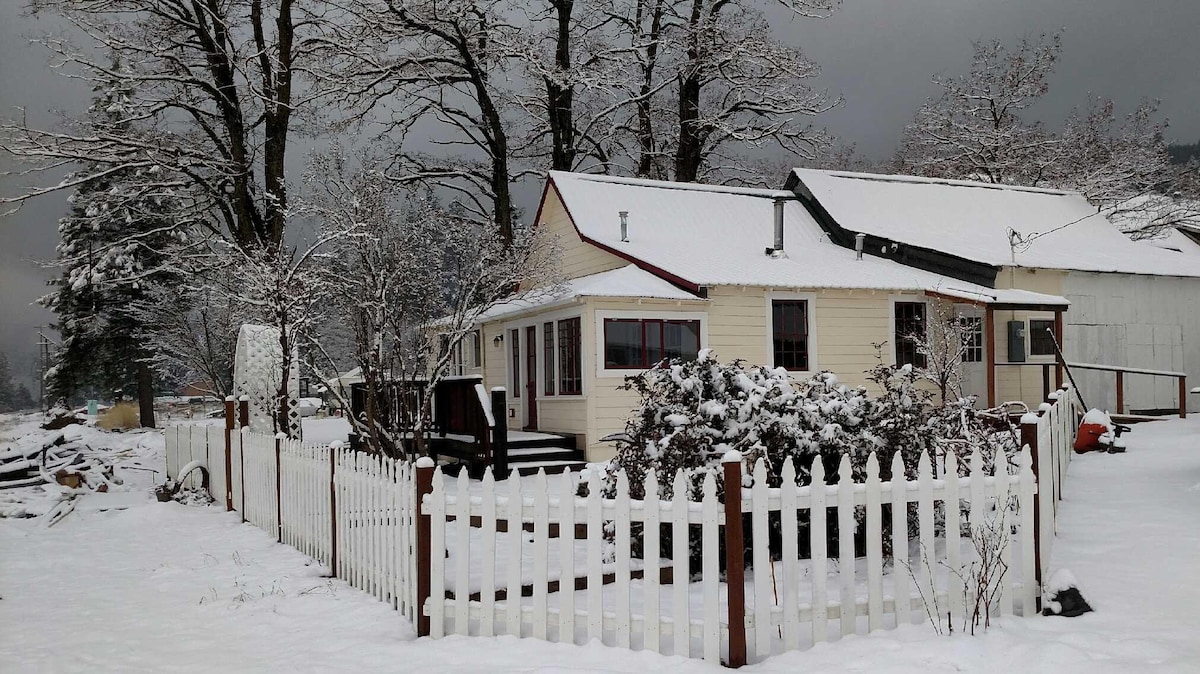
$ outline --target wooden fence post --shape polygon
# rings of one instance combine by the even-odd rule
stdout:
[[[1040,613],[1041,609],[1042,568],[1041,561],[1041,498],[1044,487],[1041,483],[1039,475],[1038,438],[1038,425],[1037,418],[1027,414],[1021,421],[1021,444],[1030,447],[1030,453],[1033,473],[1037,487],[1033,499],[1033,539],[1035,574],[1035,580],[1037,585],[1036,600],[1036,608]]]
[[[334,442],[329,445],[330,494],[331,536],[330,544],[331,548],[330,568],[332,577],[338,578],[337,513],[337,500],[335,471],[336,457],[342,448],[341,442]]]
[[[281,432],[276,434],[275,441],[276,489],[277,532],[278,542],[283,543],[281,500],[281,445],[282,439],[286,436]]]
[[[725,547],[728,602],[727,618],[729,637],[727,667],[738,668],[747,663],[747,650],[745,620],[745,576],[744,543],[741,504],[742,474],[742,458],[740,452],[730,451],[722,459],[724,476],[725,526]]]
[[[417,538],[416,544],[417,599],[415,608],[417,633],[418,637],[431,635],[430,617],[424,611],[431,594],[431,517],[426,513],[422,498],[432,492],[432,482],[435,464],[432,458],[420,456],[415,463],[416,473],[415,493],[417,518],[416,534]],[[437,563],[445,563],[440,558]]]
[[[249,397],[244,395],[238,399],[238,409],[239,423],[240,427],[245,428],[250,427],[249,410]]]
[[[507,409],[506,390],[502,387],[496,387],[491,390],[491,409],[495,424],[492,430],[492,456],[493,474],[496,479],[505,479],[508,475],[507,416]]]
[[[1117,414],[1124,414],[1124,373],[1120,371],[1116,371],[1116,406]]]
[[[233,511],[232,480],[232,434],[236,426],[235,411],[235,399],[231,396],[227,396],[224,401],[225,423],[224,439],[225,443],[225,488],[226,492],[225,497],[227,511]]]
[[[1179,377],[1179,417],[1186,419],[1187,415],[1187,397],[1188,391],[1186,377]]]

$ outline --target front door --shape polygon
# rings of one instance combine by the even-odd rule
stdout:
[[[537,414],[537,326],[528,326],[525,331],[526,370],[525,386],[526,430],[536,430],[538,425]]]
[[[987,401],[987,385],[983,326],[984,322],[983,312],[973,306],[959,306],[958,311],[958,319],[963,328],[964,343],[961,364],[961,385],[963,397],[976,396],[976,408],[986,407]]]

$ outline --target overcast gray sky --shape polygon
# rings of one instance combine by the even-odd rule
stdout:
[[[1010,43],[1024,36],[1065,28],[1064,54],[1051,83],[1051,92],[1034,112],[1048,123],[1056,123],[1091,93],[1114,98],[1123,112],[1142,98],[1161,98],[1161,113],[1170,120],[1169,138],[1190,143],[1200,139],[1200,53],[1196,43],[1200,20],[1200,0],[848,0],[834,17],[823,21],[797,20],[776,9],[770,13],[777,35],[800,45],[823,68],[820,85],[846,98],[846,105],[817,121],[873,159],[890,154],[903,127],[923,100],[935,93],[929,77],[936,72],[959,74],[969,66],[972,40],[994,38]],[[27,371],[34,355],[35,327],[52,317],[32,303],[45,291],[46,273],[32,261],[52,258],[56,237],[56,220],[65,210],[65,194],[26,205],[18,214],[0,218],[0,349],[8,353],[21,374]],[[17,106],[25,107],[34,123],[53,123],[55,110],[77,111],[87,106],[88,90],[55,75],[47,66],[47,55],[24,38],[52,27],[23,16],[21,0],[0,0],[0,115],[11,116]],[[11,193],[19,182],[0,180],[0,193]],[[533,213],[533,204],[522,204],[525,213]]]

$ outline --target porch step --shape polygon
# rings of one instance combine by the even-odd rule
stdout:
[[[542,448],[559,448],[565,445],[574,445],[574,438],[566,436],[553,434],[514,432],[509,435],[508,444],[510,452],[517,449]]]
[[[509,464],[510,468],[516,470],[522,476],[535,475],[539,470],[543,470],[548,474],[556,474],[570,471],[575,472],[581,471],[586,465],[584,461],[574,460],[535,460]]]
[[[534,461],[547,461],[551,460],[568,461],[583,461],[582,453],[575,449],[560,447],[525,447],[515,449],[509,448],[508,453],[508,460],[510,464],[522,464]]]

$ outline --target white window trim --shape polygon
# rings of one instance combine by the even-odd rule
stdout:
[[[524,341],[524,330],[531,325],[537,328],[537,348],[543,348],[542,338],[542,325],[546,322],[556,322],[553,339],[557,365],[559,347],[557,321],[580,318],[581,342],[586,329],[585,313],[579,305],[553,311],[527,316],[502,323],[504,338],[503,346],[504,350],[506,375],[511,379],[511,347],[508,343],[512,329],[520,330],[519,361],[519,370],[516,381],[523,387],[525,382],[520,376],[524,371],[528,356]],[[562,399],[568,401],[579,400],[587,397],[590,389],[587,360],[588,354],[585,345],[581,343],[581,394],[558,394],[559,379],[558,372],[555,372],[556,392],[552,397],[544,393],[545,369],[545,357],[539,352],[537,356],[539,388],[537,398],[538,403]],[[523,394],[519,399],[522,406],[526,404],[527,395]],[[509,400],[513,400],[510,391]]]
[[[1056,362],[1056,356],[1053,354],[1046,354],[1036,355],[1032,354],[1032,329],[1031,322],[1035,320],[1046,320],[1054,323],[1054,312],[1029,312],[1025,317],[1026,330],[1025,345],[1026,358],[1025,362],[1039,364],[1050,363],[1052,364]]]
[[[772,367],[778,367],[774,362],[774,350],[773,337],[774,331],[772,301],[777,300],[802,300],[807,302],[807,309],[806,313],[808,340],[808,370],[788,370],[789,376],[796,379],[807,379],[819,371],[818,349],[816,324],[816,302],[817,294],[812,292],[768,291],[765,296],[766,348],[766,359]]]
[[[654,319],[687,321],[692,319],[700,322],[699,346],[701,350],[709,347],[708,326],[708,312],[643,311],[595,310],[594,317],[595,348],[592,353],[595,363],[594,371],[597,378],[623,378],[627,376],[635,376],[644,372],[644,369],[638,368],[606,369],[604,365],[604,351],[605,347],[604,324],[606,319]]]
[[[897,366],[896,341],[896,312],[895,307],[896,303],[921,303],[925,305],[925,316],[926,338],[929,336],[930,298],[923,295],[889,294],[888,338],[890,358],[890,365]]]
[[[956,319],[960,316],[965,317],[977,318],[979,321],[981,357],[979,361],[961,361],[961,365],[965,367],[978,366],[982,366],[986,364],[987,358],[987,336],[986,331],[987,327],[986,308],[971,304],[959,303],[955,303],[952,308]]]

